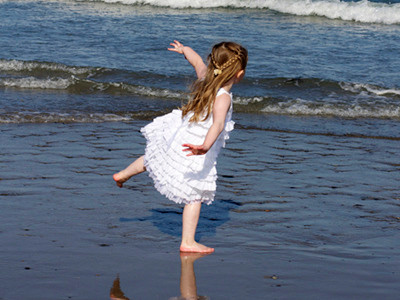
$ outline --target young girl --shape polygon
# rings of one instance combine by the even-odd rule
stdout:
[[[211,204],[215,196],[217,174],[216,169],[216,159],[221,148],[225,146],[225,140],[229,138],[229,133],[233,128],[234,123],[231,119],[232,113],[232,96],[230,92],[232,86],[243,78],[247,62],[247,50],[240,45],[232,42],[222,42],[213,46],[212,50],[208,57],[207,67],[199,55],[192,49],[175,40],[168,50],[182,54],[195,69],[198,79],[193,85],[190,101],[180,109],[155,119],[141,130],[147,141],[145,155],[140,157],[125,169],[117,173],[113,177],[119,187],[132,176],[143,172],[147,170],[154,181],[156,189],[172,201],[185,204],[182,220],[182,239],[180,247],[180,252],[191,252],[212,253],[214,249],[195,242],[195,234],[202,203]]]

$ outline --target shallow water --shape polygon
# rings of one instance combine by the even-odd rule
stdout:
[[[396,156],[400,141],[378,139],[266,131],[240,128],[234,131],[218,163],[219,176],[217,197],[214,204],[203,208],[197,237],[202,242],[216,247],[216,253],[199,260],[195,265],[199,294],[215,299],[265,299],[265,295],[280,299],[316,299],[327,296],[373,299],[390,298],[397,294],[399,275],[398,271],[399,221],[398,211],[400,196],[398,189],[400,163]],[[180,261],[178,253],[182,209],[168,201],[156,192],[149,177],[144,174],[138,176],[123,189],[115,188],[110,175],[142,153],[144,140],[137,131],[147,120],[127,123],[3,125],[1,162],[2,170],[1,214],[2,258],[1,296],[5,299],[34,299],[75,298],[79,299],[106,298],[116,275],[120,274],[122,289],[127,297],[142,299],[166,299],[179,294],[179,280]],[[237,115],[239,125],[248,115]],[[43,295],[43,287],[49,288]]]
[[[156,192],[149,177],[144,173],[118,190],[110,176],[144,152],[144,140],[138,130],[155,117],[178,107],[187,97],[187,87],[193,79],[193,71],[180,55],[165,51],[174,37],[193,47],[205,58],[212,43],[227,39],[241,42],[249,49],[250,57],[246,79],[233,89],[235,130],[218,160],[218,186],[215,204],[203,208],[197,236],[201,242],[216,248],[216,253],[199,259],[194,264],[198,294],[214,299],[324,299],[328,298],[393,299],[397,297],[399,279],[399,204],[400,95],[398,50],[400,46],[398,1],[263,1],[145,1],[125,0],[123,4],[110,1],[0,1],[0,146],[0,228],[1,248],[0,299],[107,299],[118,273],[122,292],[131,299],[168,299],[180,294],[182,262],[178,252],[181,222],[181,208],[169,202]]]

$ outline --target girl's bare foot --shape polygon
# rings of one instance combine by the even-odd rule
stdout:
[[[211,248],[201,244],[195,242],[193,243],[194,244],[188,245],[182,243],[180,247],[180,252],[199,253],[210,253],[214,252],[214,248]]]
[[[115,173],[113,176],[113,178],[115,181],[118,187],[122,188],[123,187],[123,183],[127,181],[130,178],[126,178],[126,179],[122,177],[120,173],[121,173],[120,171],[119,173]]]
[[[146,169],[144,165],[144,156],[141,156],[128,166],[128,167],[121,171],[113,175],[113,179],[114,179],[117,185],[117,186],[122,187],[124,182],[125,182],[133,176],[140,173],[144,172]]]

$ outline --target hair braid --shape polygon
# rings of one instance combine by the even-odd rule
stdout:
[[[235,62],[241,55],[240,51],[239,53],[235,55],[235,56],[231,58],[220,66],[221,65],[217,64],[214,58],[212,52],[210,55],[212,64],[213,64],[216,70],[214,71],[214,75],[216,76],[220,74],[221,74],[222,71],[227,68]]]
[[[191,89],[191,98],[187,104],[182,106],[182,117],[185,117],[189,112],[193,113],[190,119],[190,122],[204,121],[210,116],[215,99],[219,88],[220,88],[230,80],[241,70],[245,70],[247,63],[247,50],[240,45],[232,42],[221,42],[221,43],[214,45],[211,52],[208,57],[209,62],[205,76],[205,77],[194,82]]]

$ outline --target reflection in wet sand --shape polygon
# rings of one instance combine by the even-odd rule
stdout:
[[[195,275],[194,268],[194,263],[196,260],[210,254],[192,253],[180,253],[181,263],[181,272],[180,285],[181,297],[173,297],[168,300],[192,300],[196,299],[203,300],[210,299],[206,296],[199,296],[197,293],[197,288]]]
[[[129,298],[125,296],[120,287],[120,282],[119,275],[116,276],[118,277],[114,280],[113,285],[110,291],[110,299],[113,300],[129,300]]]
[[[173,297],[168,300],[207,300],[210,298],[206,296],[201,296],[197,294],[197,290],[196,279],[194,269],[194,262],[198,259],[211,254],[193,253],[180,253],[181,267],[180,287],[181,295],[180,297]],[[129,298],[125,296],[121,289],[119,276],[114,280],[113,285],[110,291],[110,300],[129,300]]]

